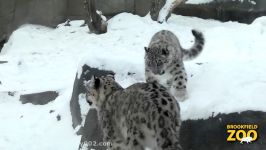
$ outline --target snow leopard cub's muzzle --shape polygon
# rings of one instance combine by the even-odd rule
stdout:
[[[87,102],[90,106],[94,103],[90,100],[89,95],[86,94],[86,100]]]
[[[165,73],[166,65],[168,64],[169,60],[169,50],[166,48],[157,47],[151,48],[145,47],[146,55],[145,59],[146,67],[154,73],[154,74],[161,75]]]
[[[87,103],[91,106],[93,104],[92,100],[94,96],[93,97],[93,93],[91,93],[91,92],[88,88],[88,84],[91,84],[89,82],[91,81],[87,81],[85,84],[86,90],[86,94],[85,92],[86,96],[86,99]]]
[[[90,106],[94,105],[96,104],[93,104],[97,102],[98,94],[97,89],[99,88],[99,84],[100,80],[97,78],[94,77],[94,76],[90,79],[92,80],[86,81],[85,81],[84,85],[86,89],[86,100]]]
[[[157,69],[152,69],[152,72],[155,74],[162,75],[166,72],[161,68],[155,68]]]
[[[163,64],[159,63],[159,64],[156,62],[150,61],[149,63],[148,61],[148,66],[152,73],[159,75],[165,74],[164,73]]]

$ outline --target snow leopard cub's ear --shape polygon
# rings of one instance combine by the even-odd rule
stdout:
[[[91,79],[87,81],[85,80],[83,83],[85,87],[85,88],[88,92],[92,86],[92,82],[94,82],[93,79],[94,81],[94,77],[91,78]]]
[[[100,79],[94,76],[94,83],[93,81],[94,85],[94,88],[97,89],[99,88],[101,83]]]
[[[88,90],[92,89],[90,88],[98,89],[100,86],[100,79],[96,77],[93,75],[89,81],[85,82],[85,88]]]
[[[151,48],[145,47],[144,48],[147,54],[150,50],[150,49]]]
[[[115,75],[113,74],[108,74],[107,77],[112,77],[110,78],[115,79]]]

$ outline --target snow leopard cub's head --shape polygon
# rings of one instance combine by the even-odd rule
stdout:
[[[176,54],[172,54],[171,47],[169,46],[165,46],[157,44],[155,44],[150,47],[145,47],[145,67],[152,71],[155,74],[160,74],[158,75],[164,74],[166,67],[172,62],[173,58],[172,57]]]
[[[106,76],[98,77],[92,76],[92,78],[90,80],[85,83],[86,91],[86,99],[88,103],[92,106],[96,107],[96,108],[101,106],[102,102],[111,94],[116,91],[122,88],[115,80],[113,75],[108,75]]]

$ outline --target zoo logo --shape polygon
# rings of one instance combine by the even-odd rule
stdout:
[[[239,141],[241,144],[246,143],[250,143],[257,140],[258,136],[257,129],[258,129],[258,125],[227,125],[227,133],[229,134],[226,141],[231,142]]]

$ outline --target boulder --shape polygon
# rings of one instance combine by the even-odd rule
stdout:
[[[9,62],[8,61],[0,61],[0,64],[4,64]]]
[[[75,128],[80,125],[81,125],[82,121],[80,104],[79,103],[79,95],[81,94],[85,94],[85,90],[84,81],[86,81],[90,79],[93,75],[99,76],[103,76],[109,74],[115,74],[112,71],[100,70],[96,68],[92,68],[86,64],[82,66],[80,77],[77,72],[76,77],[74,82],[73,89],[73,90],[70,102],[70,107],[72,118],[72,124],[73,128]],[[82,132],[78,132],[78,134],[82,134]]]
[[[0,54],[1,52],[1,51],[4,45],[7,41],[7,39],[6,35],[3,35],[2,39],[1,37],[0,39]],[[0,30],[1,30],[1,29],[0,28]],[[1,36],[1,33],[0,35]],[[1,62],[1,61],[0,60],[0,62]]]
[[[103,134],[102,129],[98,121],[97,112],[97,110],[95,109],[90,109],[86,117],[85,123],[83,128],[82,131],[82,135],[79,147],[79,150],[93,150],[91,149],[100,150],[105,150],[108,148],[105,146],[99,146],[100,144],[98,143],[103,142]]]
[[[201,4],[182,4],[177,7],[173,10],[173,13],[185,16],[193,16],[205,19],[214,19],[219,20],[224,22],[229,21],[237,21],[242,23],[246,23],[250,24],[251,23],[258,17],[265,16],[266,14],[266,5],[262,6],[258,4],[263,4],[263,2],[259,0],[257,0],[257,5],[253,5],[250,3],[243,3],[239,1],[229,1],[223,0],[221,1],[213,1],[209,3]]]
[[[23,103],[21,104],[31,103],[35,105],[44,105],[54,100],[58,97],[59,93],[55,91],[47,91],[43,92],[30,94],[25,94],[20,96],[20,101]]]
[[[81,94],[85,94],[85,90],[84,81],[90,80],[93,75],[98,76],[104,76],[110,74],[115,74],[112,71],[100,70],[97,68],[93,68],[85,64],[85,65],[82,66],[80,76],[77,72],[76,77],[74,83],[72,95],[70,102],[70,108],[72,119],[72,124],[73,128],[75,128],[79,126],[81,126],[77,132],[78,135],[82,135],[81,141],[80,144],[79,149],[89,149],[106,150],[106,147],[103,146],[95,146],[95,142],[96,144],[97,145],[100,141],[101,143],[103,138],[102,133],[103,135],[97,116],[97,111],[94,109],[90,109],[85,119],[86,120],[82,120],[79,96]],[[83,127],[82,126],[82,122],[85,121],[85,123]]]

